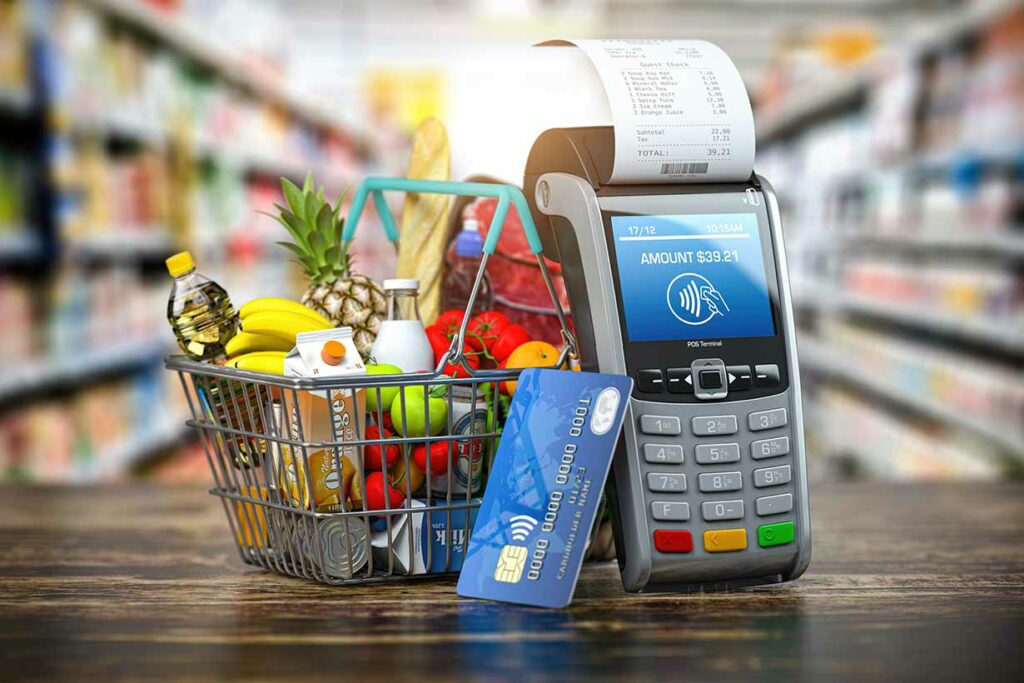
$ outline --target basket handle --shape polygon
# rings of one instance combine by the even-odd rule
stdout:
[[[362,215],[368,196],[371,195],[389,240],[395,243],[400,237],[393,217],[382,192],[391,191],[475,197],[488,197],[497,198],[498,202],[483,249],[484,253],[493,256],[510,204],[516,206],[529,247],[534,255],[542,252],[542,244],[524,196],[517,187],[501,184],[425,180],[394,177],[368,177],[360,185],[353,200],[343,232],[343,241],[349,242],[354,238],[357,225]]]
[[[371,195],[389,240],[397,243],[399,236],[394,219],[383,195],[384,191],[393,191],[460,196],[497,198],[497,204],[483,249],[484,254],[459,332],[453,337],[451,346],[439,364],[436,372],[440,373],[449,362],[460,365],[472,375],[477,375],[463,356],[466,330],[489,256],[494,254],[510,205],[515,204],[531,252],[536,257],[547,289],[555,307],[560,323],[564,346],[557,365],[561,367],[570,353],[576,355],[577,347],[575,337],[571,332],[542,253],[542,244],[527,203],[521,190],[513,185],[472,182],[441,181],[377,176],[364,179],[354,197],[343,231],[342,240],[347,243],[353,239],[367,199]]]

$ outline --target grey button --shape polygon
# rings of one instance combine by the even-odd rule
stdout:
[[[675,436],[681,434],[681,427],[679,418],[671,416],[644,415],[640,417],[640,429],[642,433],[646,434]]]
[[[754,486],[760,488],[783,485],[791,482],[791,470],[789,465],[783,465],[781,466],[758,469],[754,470]]]
[[[787,493],[779,495],[759,498],[755,501],[756,509],[757,516],[766,516],[790,512],[793,507],[793,501],[792,494]]]
[[[683,446],[676,444],[644,444],[644,456],[646,461],[650,463],[663,463],[680,464],[684,462]]]
[[[658,492],[685,492],[687,487],[686,480],[686,475],[681,473],[660,473],[652,472],[647,474],[647,479],[648,487],[651,491]]]
[[[788,435],[787,436],[755,441],[751,442],[751,457],[756,460],[781,456],[789,453],[790,449],[790,443]]]
[[[695,446],[695,455],[696,461],[700,464],[711,464],[730,463],[739,461],[740,457],[740,447],[738,443],[728,443],[724,444],[704,444]]]
[[[699,475],[699,490],[702,492],[716,492],[735,491],[741,489],[742,485],[742,478],[740,472],[721,472],[719,473],[704,473]]]
[[[705,521],[710,521],[733,520],[742,519],[744,515],[744,504],[742,500],[728,500],[730,501],[702,502],[702,516]]]
[[[758,431],[782,427],[788,423],[787,412],[785,408],[774,409],[750,413],[748,417],[748,423],[750,431]]]
[[[717,435],[728,435],[735,434],[738,430],[737,418],[731,414],[726,416],[716,416],[696,417],[692,418],[692,429],[694,434],[698,436]]]
[[[690,517],[689,504],[685,502],[676,502],[656,501],[651,503],[652,515],[655,520],[660,521],[687,521]]]

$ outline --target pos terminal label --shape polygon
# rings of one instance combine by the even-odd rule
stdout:
[[[771,336],[775,333],[756,215],[744,213],[646,216],[612,216],[611,221],[628,338],[633,342]]]

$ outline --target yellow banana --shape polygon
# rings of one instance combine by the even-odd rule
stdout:
[[[232,358],[225,363],[226,366],[251,371],[261,372],[280,375],[284,375],[284,359],[287,352],[255,352]]]
[[[305,316],[286,312],[277,311],[252,314],[241,321],[243,331],[248,333],[271,336],[284,340],[294,346],[298,333],[330,329],[330,325],[325,325]]]
[[[233,338],[229,340],[225,347],[227,355],[231,357],[253,352],[268,351],[290,351],[293,345],[286,340],[279,337],[261,334],[257,334],[243,331],[236,334]]]
[[[243,320],[249,316],[261,313],[286,312],[307,316],[328,327],[334,327],[333,323],[322,315],[310,308],[298,302],[281,298],[268,297],[253,300],[242,306],[239,312],[239,317]]]

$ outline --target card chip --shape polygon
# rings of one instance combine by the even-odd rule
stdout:
[[[506,583],[518,583],[521,579],[528,552],[526,546],[509,545],[505,545],[502,549],[500,553],[493,577],[495,581]]]

